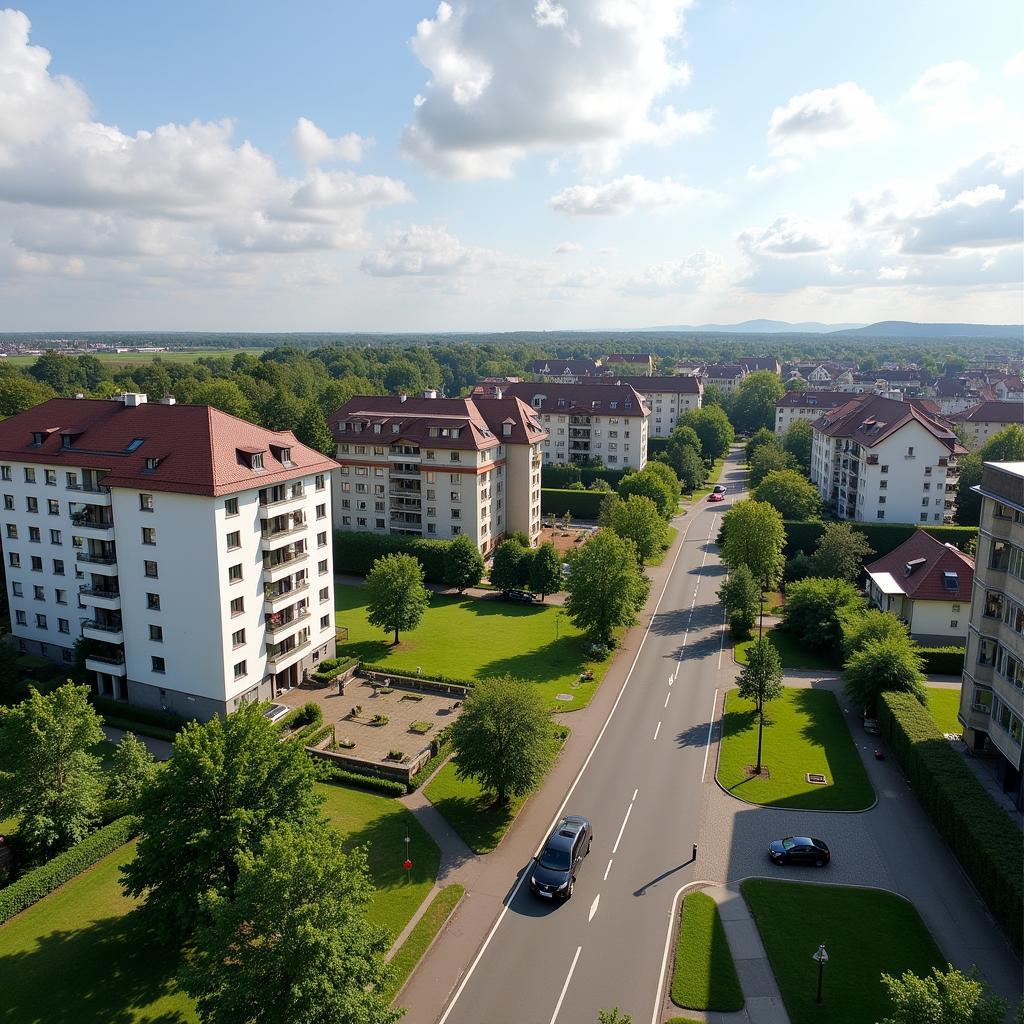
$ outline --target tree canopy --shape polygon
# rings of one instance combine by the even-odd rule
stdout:
[[[819,514],[821,502],[817,488],[801,472],[791,470],[775,470],[767,473],[753,491],[752,496],[755,500],[768,503],[777,509],[784,520],[803,521],[814,518]]]
[[[756,450],[764,444],[777,444],[778,442],[774,431],[762,426],[752,434],[744,446],[744,458],[748,463]]]
[[[745,500],[737,503],[724,515],[721,529],[722,561],[733,570],[740,565],[746,565],[759,586],[770,588],[778,584],[783,568],[783,550],[785,543],[785,531],[779,511],[768,503],[752,500]]]
[[[534,553],[531,562],[529,584],[532,591],[541,595],[542,600],[549,594],[557,593],[562,587],[562,559],[552,542],[548,541],[540,545]]]
[[[613,511],[611,517],[611,528],[620,537],[632,541],[637,550],[638,557],[642,563],[659,553],[665,545],[666,524],[657,507],[648,497],[640,494],[633,494],[620,503]]]
[[[961,525],[978,525],[980,514],[981,497],[971,489],[981,483],[983,463],[987,461],[1024,461],[1024,428],[1018,425],[1012,425],[997,433],[977,451],[960,458],[957,506],[957,522]]]
[[[874,552],[864,534],[854,528],[852,524],[848,523],[827,523],[816,545],[814,553],[811,557],[811,573],[815,576],[840,579],[855,582],[859,577],[865,561]]]
[[[678,425],[692,427],[700,440],[702,456],[707,460],[712,461],[724,457],[735,439],[735,430],[724,410],[718,405],[705,404],[701,409],[687,411],[679,418]],[[707,401],[707,392],[706,388],[705,401]]]
[[[886,691],[911,692],[923,705],[926,701],[925,678],[922,669],[923,661],[914,644],[907,636],[890,635],[877,639],[867,640],[849,656],[844,665],[844,691],[862,708],[873,709],[879,693]]]
[[[648,463],[642,471],[629,474],[620,481],[618,489],[619,495],[624,501],[633,496],[644,496],[654,504],[662,518],[668,520],[677,510],[680,493],[678,481],[668,466],[653,461]],[[675,488],[668,479],[658,471],[663,470],[670,474],[675,482]]]
[[[813,438],[813,429],[810,422],[804,419],[798,419],[791,424],[783,438],[783,449],[793,456],[804,473],[810,473]]]
[[[975,971],[967,975],[948,964],[945,969],[933,967],[931,973],[923,978],[907,970],[899,978],[883,973],[881,979],[893,1004],[893,1009],[881,1024],[1002,1024],[1009,1008],[1006,1001],[989,993]],[[1016,1020],[1024,1020],[1024,1011],[1019,1008]]]
[[[366,579],[367,603],[367,618],[370,624],[394,633],[394,643],[398,644],[400,631],[416,629],[429,603],[430,593],[424,586],[424,571],[422,565],[413,555],[394,553],[376,559]]]
[[[461,534],[452,539],[445,552],[443,571],[445,584],[456,588],[461,595],[467,588],[477,586],[483,578],[485,567],[484,560],[476,544],[468,534]]]
[[[838,651],[842,640],[842,619],[847,612],[860,610],[863,606],[863,598],[851,583],[840,579],[812,577],[787,585],[783,619],[784,628],[798,638],[808,650],[821,653]]]
[[[747,651],[748,661],[741,671],[737,681],[739,692],[739,696],[754,703],[758,721],[758,743],[755,773],[760,774],[762,766],[761,762],[765,704],[780,697],[783,692],[781,658],[774,644],[767,636],[756,639]]]
[[[742,431],[754,431],[760,428],[774,428],[776,403],[784,394],[784,388],[778,375],[770,371],[755,371],[741,381],[732,402],[730,417],[736,429]]]
[[[798,470],[797,462],[794,457],[784,450],[777,440],[760,445],[754,450],[749,463],[749,482],[751,487],[755,487],[771,472],[782,470]]]
[[[495,550],[489,578],[492,585],[504,592],[527,585],[529,578],[531,552],[516,539],[506,538]]]

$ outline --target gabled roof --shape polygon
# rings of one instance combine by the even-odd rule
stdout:
[[[824,410],[836,408],[860,397],[857,393],[849,392],[809,391],[789,391],[776,401],[776,408],[816,408]]]
[[[1017,401],[985,401],[950,417],[956,421],[1013,424],[1024,424],[1024,404]]]
[[[917,529],[908,540],[881,558],[865,566],[865,570],[872,578],[889,576],[896,581],[900,591],[915,600],[950,601],[970,602],[974,572],[974,560],[952,545],[940,542],[922,529]],[[947,578],[953,583],[951,574],[956,574],[956,589],[946,585]]]
[[[778,359],[774,357],[744,357],[739,360],[740,364],[744,366],[749,372],[762,371],[767,371],[779,374],[781,369]]]
[[[561,376],[570,375],[596,375],[600,370],[599,364],[592,359],[582,358],[553,358],[535,360],[530,364],[529,372],[541,375]]]
[[[818,418],[812,423],[815,430],[828,436],[849,438],[867,447],[873,447],[910,422],[917,422],[955,455],[967,452],[949,426],[924,412],[914,403],[895,400],[869,394],[860,396]]]
[[[333,460],[299,443],[291,432],[270,431],[209,406],[151,403],[128,405],[120,400],[52,399],[0,422],[0,459],[25,463],[104,470],[103,485],[214,496],[265,486],[315,472],[328,472],[338,466]],[[262,454],[262,469],[252,469],[250,455]],[[42,443],[37,446],[32,443],[33,434],[42,434]],[[145,468],[151,459],[160,460],[154,470]],[[281,461],[287,448],[290,462]],[[71,446],[63,447],[65,437]]]
[[[661,393],[701,394],[703,389],[702,383],[698,377],[686,375],[648,376],[631,376],[612,375],[596,379],[593,383],[608,384],[629,384],[644,396]]]
[[[720,379],[731,379],[744,376],[747,371],[741,364],[710,364],[705,367],[703,372],[706,377]]]
[[[589,380],[577,383],[561,383],[552,381],[526,382],[509,386],[504,393],[519,398],[533,410],[543,413],[570,413],[625,416],[646,416],[650,414],[650,408],[634,387],[628,384],[605,383]]]
[[[649,365],[654,361],[654,356],[650,353],[612,353],[605,358],[604,362],[609,363],[613,362],[630,363]]]

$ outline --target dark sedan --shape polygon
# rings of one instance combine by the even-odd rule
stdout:
[[[789,864],[806,864],[821,867],[830,862],[830,850],[826,843],[819,838],[807,837],[789,837],[772,841],[769,846],[769,856],[774,863],[782,865]]]
[[[559,823],[548,839],[536,862],[530,878],[531,890],[539,896],[548,899],[558,898],[565,900],[573,895],[576,875],[591,847],[593,835],[590,820],[581,816],[566,816]]]

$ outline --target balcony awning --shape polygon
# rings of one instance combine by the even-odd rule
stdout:
[[[867,575],[875,584],[883,594],[890,595],[904,594],[905,593],[901,586],[889,572],[868,572]]]

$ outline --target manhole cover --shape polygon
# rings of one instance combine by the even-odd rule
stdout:
[[[574,695],[570,694],[561,693],[556,695],[555,699],[560,701],[569,702],[574,701]]]
[[[821,785],[828,785],[826,775],[815,773],[807,773],[805,776],[807,782],[812,784]]]

